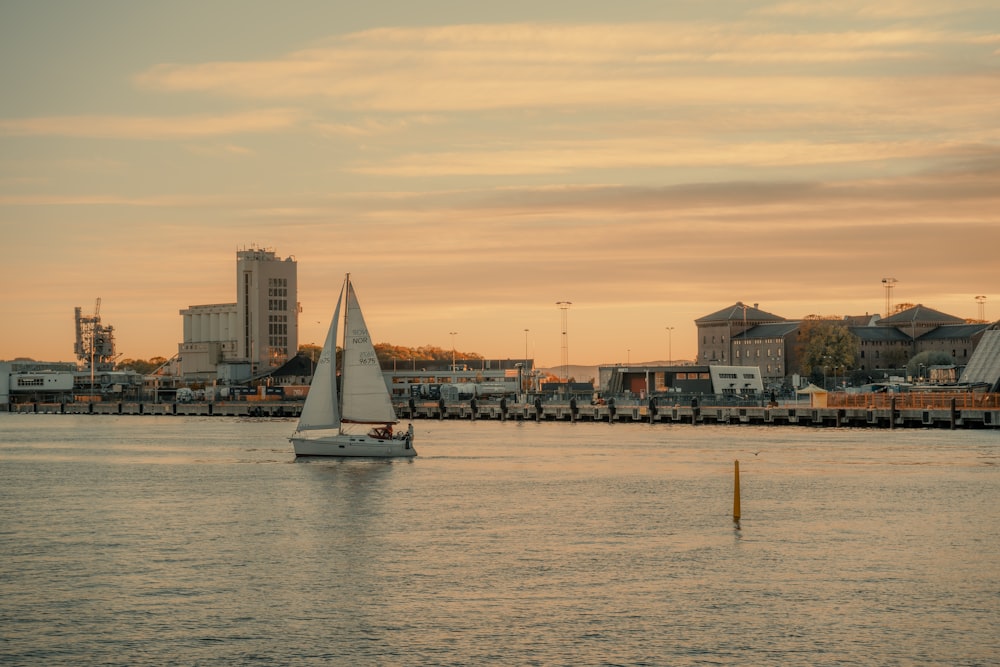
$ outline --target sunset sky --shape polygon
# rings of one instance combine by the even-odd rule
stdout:
[[[665,360],[670,340],[674,359],[694,358],[696,319],[740,300],[787,318],[884,312],[883,277],[896,278],[892,301],[918,303],[961,317],[978,317],[977,295],[986,296],[986,318],[1000,318],[1000,7],[995,0],[802,1],[370,2],[223,0],[44,2],[0,2],[0,231],[3,241],[0,359],[73,360],[73,307],[92,313],[96,297],[124,358],[171,357],[182,338],[181,309],[198,304],[236,302],[235,251],[255,245],[298,260],[301,343],[321,342],[343,274],[351,271],[375,341],[410,346],[435,345],[507,359],[529,354],[543,367],[561,362],[559,301],[568,301],[569,362],[588,364]]]

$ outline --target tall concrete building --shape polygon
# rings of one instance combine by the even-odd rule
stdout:
[[[253,248],[237,252],[237,355],[251,361],[254,374],[280,366],[297,352],[298,340],[297,263],[290,257],[281,259],[271,250]]]
[[[280,366],[297,353],[298,344],[297,263],[290,257],[282,259],[271,250],[253,247],[237,251],[236,303],[196,305],[179,311],[183,318],[183,341],[179,346],[180,372],[186,381],[240,381]]]

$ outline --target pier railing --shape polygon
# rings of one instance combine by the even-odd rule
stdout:
[[[1000,409],[1000,393],[939,392],[872,393],[856,394],[834,392],[827,395],[827,407],[887,409],[894,403],[895,409],[949,409],[953,406],[958,409]]]

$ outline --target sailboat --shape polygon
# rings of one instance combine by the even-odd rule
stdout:
[[[415,457],[412,423],[406,432],[394,433],[392,428],[398,421],[349,272],[345,279],[295,432],[289,439],[297,456],[370,457]],[[340,392],[337,387],[336,352],[341,309],[344,313],[342,337],[343,361]]]

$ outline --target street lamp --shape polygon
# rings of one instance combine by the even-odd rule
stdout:
[[[568,321],[568,310],[572,303],[568,301],[560,301],[555,303],[561,309],[561,323],[562,327],[561,346],[561,359],[564,371],[564,378],[568,383],[569,375]]]
[[[524,367],[525,374],[528,372],[528,338],[529,328],[524,328],[525,340]],[[520,389],[524,391],[523,380],[519,380]],[[529,381],[531,376],[528,375]]]
[[[448,333],[450,334],[452,341],[452,363],[451,368],[453,374],[456,370],[455,361],[455,341],[454,337],[459,333],[453,331]]]
[[[668,364],[672,364],[672,332],[674,329],[673,325],[665,328],[668,336],[668,358],[667,360]]]
[[[884,317],[888,318],[891,314],[890,312],[892,305],[892,291],[895,285],[898,281],[894,278],[891,277],[887,278],[883,278],[882,281],[885,291],[885,313]]]

